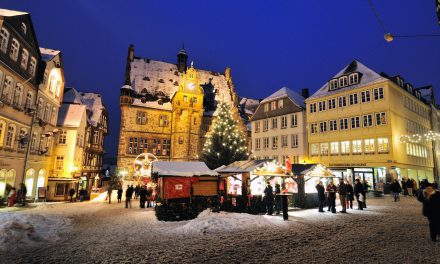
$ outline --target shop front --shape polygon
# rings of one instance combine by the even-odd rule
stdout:
[[[37,196],[38,195],[40,200],[57,201],[67,201],[69,198],[69,190],[74,189],[77,193],[79,184],[78,185],[79,180],[72,178],[48,178],[48,182],[46,190],[44,192],[44,188],[39,188]]]

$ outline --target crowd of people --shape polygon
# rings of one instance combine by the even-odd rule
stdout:
[[[25,183],[21,183],[17,191],[16,188],[11,186],[10,184],[6,184],[5,191],[5,196],[4,200],[6,201],[8,207],[12,207],[16,204],[21,204],[22,206],[26,206],[27,190]],[[1,201],[1,205],[5,202]]]
[[[153,189],[150,187],[137,185],[135,188],[133,185],[128,185],[125,191],[125,208],[132,208],[132,200],[139,200],[139,204],[140,208],[149,208],[155,206],[155,195]],[[119,186],[116,191],[117,191],[117,202],[122,203],[123,190],[122,186]],[[107,193],[107,199],[111,205],[111,199],[113,188],[109,186]]]

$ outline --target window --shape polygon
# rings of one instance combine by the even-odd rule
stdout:
[[[278,148],[278,137],[276,136],[274,137],[272,137],[272,148],[274,149]]]
[[[339,142],[331,142],[330,145],[330,151],[331,155],[335,155],[339,154]]]
[[[320,132],[326,132],[327,130],[327,122],[322,122],[318,123],[320,124]]]
[[[29,52],[25,49],[22,50],[21,66],[24,69],[28,68],[27,67],[29,55]]]
[[[374,96],[374,100],[379,100],[384,98],[384,91],[382,87],[378,88],[376,88],[373,90]]]
[[[387,124],[386,112],[382,112],[378,113],[375,113],[376,125],[383,125]]]
[[[341,107],[345,107],[347,104],[346,98],[345,96],[342,96],[338,97],[338,106]]]
[[[141,125],[145,125],[147,122],[147,114],[146,112],[138,111],[136,117],[136,124]]]
[[[310,104],[310,113],[315,113],[316,111],[316,103],[312,103],[314,104]]]
[[[287,135],[282,135],[281,138],[281,147],[287,147],[288,145],[288,139]]]
[[[283,99],[279,99],[281,100],[278,100],[278,108],[281,109],[283,108]]]
[[[3,86],[2,96],[3,100],[4,98],[9,104],[11,100],[11,97],[13,93],[12,88],[13,90],[13,81],[12,77],[8,76],[6,76]]]
[[[333,99],[329,99],[328,102],[328,109],[330,110],[336,108],[336,98],[331,98]]]
[[[341,88],[347,86],[348,86],[348,80],[347,76],[342,76],[344,77],[340,77],[339,80],[339,87]]]
[[[272,111],[277,109],[277,102],[276,101],[272,101],[270,104],[270,110],[272,110]]]
[[[50,119],[50,112],[51,108],[49,103],[47,103],[45,107],[43,119],[46,121],[49,121]]]
[[[298,135],[296,134],[292,134],[291,137],[291,148],[297,148],[298,146]]]
[[[160,127],[167,127],[168,125],[168,116],[166,115],[160,115],[159,124]]]
[[[67,133],[66,131],[62,131],[62,129],[59,133],[58,144],[65,145],[66,143],[66,139]]]
[[[40,98],[38,100],[37,111],[37,115],[41,120],[43,117],[44,110],[43,107],[44,103],[42,98]]]
[[[26,24],[22,22],[21,25],[21,29],[24,34],[26,34],[27,30],[27,28]]]
[[[57,116],[57,112],[56,107],[52,107],[52,118],[50,122],[55,125],[56,123]]]
[[[260,131],[260,121],[256,121],[255,124],[255,133],[259,133]]]
[[[342,155],[346,155],[350,153],[350,142],[348,141],[342,141],[341,144],[341,153]]]
[[[329,90],[333,90],[338,89],[338,80],[336,79],[332,79],[334,80],[330,80],[329,85],[330,86]]]
[[[29,91],[28,92],[26,96],[25,105],[26,108],[32,108],[33,100],[33,93]]]
[[[55,94],[56,87],[57,85],[57,80],[55,76],[50,76],[49,81],[49,91],[53,94]]]
[[[378,152],[381,153],[385,153],[389,152],[389,142],[388,138],[379,138],[377,139],[378,145]]]
[[[3,120],[0,119],[0,146],[4,145],[3,144],[3,141],[4,135],[6,124]]]
[[[360,140],[353,140],[352,143],[352,153],[354,154],[358,154],[362,153],[362,141]]]
[[[320,112],[323,111],[327,110],[326,109],[326,103],[325,101],[321,101],[319,102],[318,103],[318,108]]]
[[[272,118],[272,129],[276,129],[277,127],[277,120],[279,119],[275,118]]]
[[[359,82],[359,78],[358,73],[352,73],[354,74],[350,74],[349,77],[349,85],[353,85],[358,83]]]
[[[55,93],[55,97],[58,98],[60,97],[61,87],[61,82],[59,81],[57,81],[57,84]]]
[[[268,130],[268,120],[266,119],[267,120],[263,120],[263,132]]]
[[[10,51],[10,57],[15,61],[17,61],[18,57],[19,49],[20,45],[18,41],[14,38],[13,37]]]
[[[260,149],[260,145],[261,141],[260,143],[260,138],[256,138],[258,139],[255,139],[255,149],[258,150]]]
[[[318,124],[315,123],[311,124],[311,134],[314,134],[318,132],[317,129],[317,125]]]
[[[22,98],[23,86],[21,84],[17,83],[16,88],[14,92],[13,105],[18,107],[19,106],[21,105]]]
[[[297,114],[292,114],[291,117],[291,127],[296,127],[298,123],[297,122]]]
[[[269,105],[270,104],[266,103],[264,105],[264,112],[268,112],[269,110]]]
[[[358,116],[356,117],[351,117],[351,127],[352,129],[359,128],[360,126],[360,117]]]
[[[319,145],[315,143],[313,144],[311,144],[311,155],[319,155]]]
[[[329,131],[336,131],[337,129],[337,121],[335,120],[330,120],[329,123]]]
[[[373,126],[373,115],[371,114],[366,114],[368,115],[364,115],[363,118],[363,126],[365,127],[369,127]]]
[[[93,131],[93,143],[91,144],[98,144],[99,142],[99,138],[100,134],[99,131]]]
[[[64,157],[65,156],[58,156],[56,157],[55,170],[61,170],[63,169]]]
[[[356,93],[354,94],[350,94],[349,97],[349,105],[353,105],[358,104],[358,94]]]
[[[43,82],[42,80],[43,84],[47,84],[47,80],[48,76],[49,73],[47,69],[46,69],[43,76]]]
[[[33,76],[35,75],[36,69],[36,59],[33,57],[32,57],[30,62],[29,69],[29,73]]]
[[[15,132],[15,125],[11,124],[8,127],[6,137],[5,145],[8,147],[12,148],[14,146]]]
[[[35,131],[32,135],[31,140],[31,150],[36,150],[37,145],[37,141],[38,135]]]
[[[267,137],[263,138],[263,143],[264,145],[263,144],[264,149],[270,148],[269,147],[269,139],[270,138]]]
[[[4,28],[2,28],[0,32],[0,50],[4,53],[6,53],[8,43],[9,39],[9,32]]]
[[[364,141],[364,145],[365,153],[374,153],[375,151],[375,144],[374,139],[365,139]]]
[[[281,128],[283,129],[287,127],[287,116],[281,116]]]
[[[328,155],[329,151],[329,144],[327,143],[321,143],[320,146],[320,151],[321,155]]]
[[[369,90],[365,90],[367,91],[362,91],[361,94],[361,102],[364,103],[369,102],[371,101],[370,92]]]
[[[347,130],[348,128],[348,118],[342,118],[344,119],[340,119],[340,130]]]

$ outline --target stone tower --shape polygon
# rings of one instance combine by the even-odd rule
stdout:
[[[185,49],[184,50],[184,46],[182,46],[182,48],[177,55],[177,65],[178,71],[182,73],[187,71],[187,62],[188,56]]]
[[[172,160],[179,161],[198,160],[200,132],[203,114],[203,89],[200,85],[196,72],[191,62],[191,67],[187,69],[186,73],[182,77],[182,81],[177,91],[171,99],[172,105],[172,113],[171,154]]]
[[[134,92],[133,88],[131,86],[130,76],[131,64],[134,58],[134,46],[135,45],[131,44],[128,49],[128,53],[127,57],[125,75],[124,85],[121,87],[120,92],[120,105],[121,107],[125,105],[127,106],[132,104],[133,100]]]

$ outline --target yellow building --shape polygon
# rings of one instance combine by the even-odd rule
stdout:
[[[411,84],[407,83],[399,76],[390,77],[384,74],[378,74],[358,61],[354,61],[332,78],[314,94],[306,100],[309,153],[311,162],[323,164],[332,169],[334,173],[352,180],[359,178],[366,181],[377,190],[383,190],[384,184],[395,178],[412,178],[417,180],[426,179],[433,182],[433,158],[431,142],[415,139],[405,140],[405,135],[422,134],[427,133],[431,128],[429,113],[429,106],[424,103],[419,92],[414,90]]]

